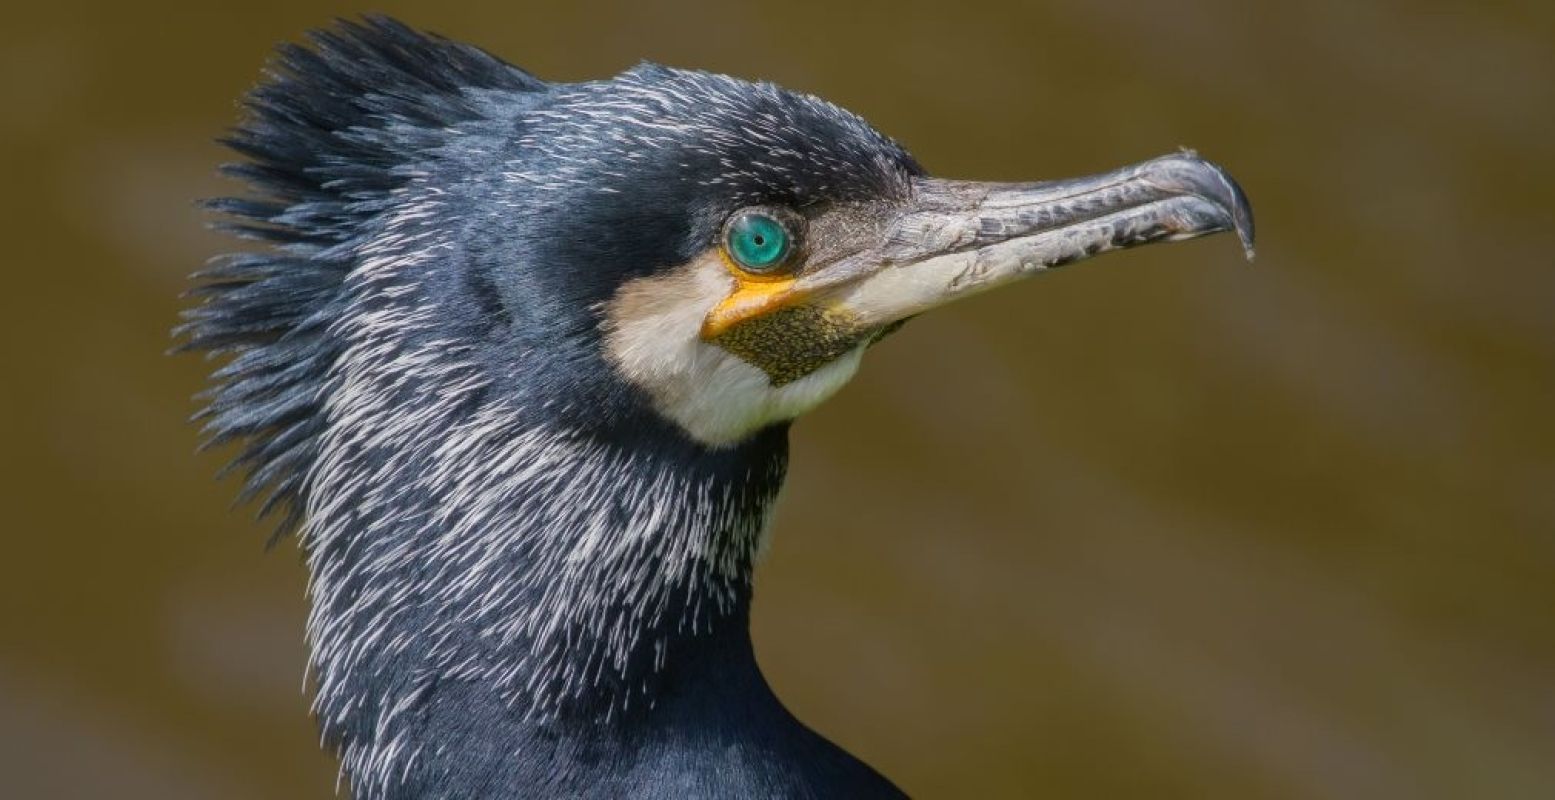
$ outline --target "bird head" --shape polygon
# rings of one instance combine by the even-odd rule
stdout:
[[[351,464],[402,465],[404,451],[452,433],[498,441],[470,419],[505,419],[512,431],[564,430],[620,443],[645,432],[698,458],[737,446],[814,408],[852,378],[866,349],[910,317],[943,304],[1113,249],[1234,230],[1251,256],[1253,222],[1245,196],[1224,171],[1187,150],[1084,179],[988,184],[930,177],[902,147],[856,115],[813,96],[759,82],[645,64],[603,81],[548,83],[477,48],[372,18],[313,33],[312,46],[284,45],[269,77],[246,100],[251,115],[225,142],[246,158],[225,168],[255,190],[251,197],[213,200],[230,230],[269,247],[220,257],[201,274],[181,332],[190,348],[230,355],[202,412],[210,442],[245,441],[246,495],[271,492],[260,513],[283,503],[296,523],[328,452],[344,452],[345,430],[372,446],[338,456]]]
[[[573,335],[600,354],[612,375],[641,392],[657,413],[703,444],[722,448],[803,413],[829,397],[853,375],[866,349],[908,318],[939,305],[1112,249],[1236,229],[1250,249],[1253,227],[1246,200],[1226,172],[1186,151],[1094,177],[1043,183],[983,183],[932,179],[902,147],[850,112],[810,95],[713,74],[643,65],[609,80],[571,85],[481,126],[485,148],[454,141],[447,148],[470,159],[461,188],[475,212],[462,239],[484,284],[492,286],[503,316],[558,337]]]
[[[284,45],[268,77],[246,100],[251,115],[225,142],[245,158],[224,168],[254,193],[210,202],[228,229],[265,247],[219,257],[200,274],[180,332],[187,348],[228,355],[200,412],[209,444],[244,443],[234,466],[248,473],[241,498],[264,497],[259,514],[285,507],[284,531],[299,522],[329,475],[372,468],[366,484],[414,474],[408,452],[467,453],[486,446],[495,457],[536,429],[604,433],[603,442],[655,436],[645,453],[671,446],[689,462],[721,463],[708,455],[756,440],[827,399],[853,376],[866,349],[908,318],[939,305],[1111,249],[1235,230],[1251,255],[1253,223],[1245,197],[1224,170],[1185,151],[1088,178],[1034,183],[978,183],[931,178],[903,148],[852,113],[810,95],[713,74],[643,65],[607,80],[553,85],[474,47],[374,18],[313,33],[311,46]],[[449,483],[446,472],[426,466],[421,484]],[[458,448],[431,444],[452,437],[471,442]]]

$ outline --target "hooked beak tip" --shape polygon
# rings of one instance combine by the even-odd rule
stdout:
[[[1183,147],[1177,154],[1157,159],[1144,165],[1150,172],[1149,182],[1168,192],[1197,196],[1219,207],[1228,217],[1229,227],[1235,232],[1242,246],[1246,259],[1251,263],[1255,258],[1255,224],[1251,205],[1241,187],[1223,167],[1199,156],[1194,149]]]

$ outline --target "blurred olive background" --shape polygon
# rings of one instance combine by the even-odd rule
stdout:
[[[1230,168],[1253,198],[1260,224],[1259,261],[1248,267],[1230,237],[1109,256],[922,318],[875,352],[854,386],[795,428],[793,467],[772,553],[758,579],[757,644],[772,683],[798,714],[923,797],[1555,798],[1555,6],[1439,3],[1051,2],[543,4],[445,2],[375,7],[488,48],[552,80],[604,77],[643,59],[775,80],[856,109],[943,176],[1024,179],[1089,173],[1190,145]],[[0,154],[4,159],[5,537],[0,563],[0,795],[12,798],[330,798],[334,761],[319,751],[304,689],[304,573],[290,541],[264,555],[267,527],[226,509],[234,486],[211,481],[223,454],[197,455],[188,416],[208,365],[164,356],[187,273],[228,243],[204,230],[193,200],[234,189],[214,176],[220,135],[274,43],[362,7],[283,0],[225,10],[210,2],[12,6],[0,34]]]

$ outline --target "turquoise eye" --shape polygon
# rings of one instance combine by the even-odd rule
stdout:
[[[789,231],[777,218],[761,212],[745,212],[731,219],[725,230],[725,246],[728,253],[741,267],[754,272],[766,272],[782,265],[792,250],[792,238]]]

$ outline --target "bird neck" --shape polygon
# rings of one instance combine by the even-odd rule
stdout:
[[[436,759],[425,747],[440,740],[427,727],[437,720],[484,719],[481,737],[527,741],[536,735],[606,737],[644,723],[654,707],[734,693],[776,707],[755,667],[747,631],[752,566],[786,467],[786,426],[771,428],[734,447],[710,450],[647,412],[590,428],[569,426],[566,415],[519,392],[499,390],[476,352],[462,352],[380,304],[376,314],[347,318],[336,325],[348,342],[326,394],[328,428],[309,478],[304,543],[311,574],[309,636],[317,688],[315,709],[359,796],[383,796],[374,790]]]

